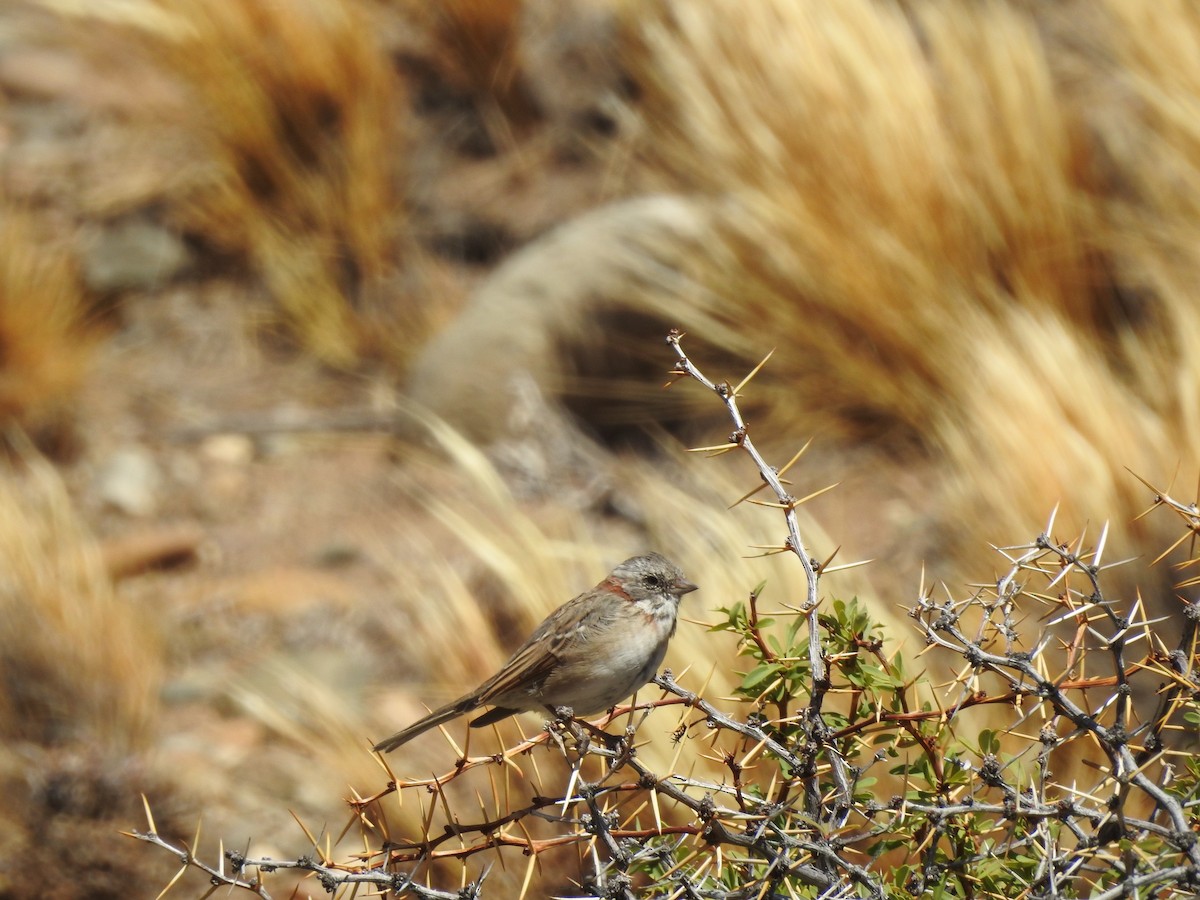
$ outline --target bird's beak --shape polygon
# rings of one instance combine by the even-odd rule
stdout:
[[[684,578],[677,578],[672,585],[672,593],[680,596],[689,593],[698,589],[698,586]]]

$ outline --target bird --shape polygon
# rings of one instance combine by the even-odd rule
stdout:
[[[485,705],[494,707],[470,722],[471,727],[484,727],[522,711],[548,710],[554,716],[565,706],[574,714],[589,715],[613,707],[653,678],[665,655],[670,638],[675,634],[681,597],[698,589],[674,563],[655,551],[626,559],[598,584],[567,602],[551,613],[498,671],[474,690],[374,745],[375,752],[390,752],[428,730]]]

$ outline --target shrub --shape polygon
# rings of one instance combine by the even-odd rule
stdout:
[[[563,895],[563,848],[580,854],[582,897],[1056,897],[1193,896],[1200,883],[1200,763],[1183,749],[1200,724],[1200,603],[1184,603],[1182,634],[1168,645],[1144,617],[1140,599],[1124,605],[1105,593],[1107,528],[1092,545],[1053,537],[1053,524],[1026,545],[998,549],[1006,561],[1002,576],[964,596],[920,588],[910,612],[929,653],[959,659],[957,676],[939,684],[918,668],[924,661],[896,653],[865,602],[821,597],[820,578],[844,567],[810,557],[783,477],[802,454],[778,469],[761,457],[737,406],[742,384],[711,383],[686,356],[675,331],[668,339],[678,358],[672,376],[699,380],[724,402],[734,424],[728,441],[704,451],[748,453],[772,499],[742,498],[783,512],[788,536],[765,553],[793,553],[808,577],[806,598],[765,611],[763,584],[723,610],[714,628],[737,635],[740,659],[720,662],[744,670],[732,706],[667,671],[654,680],[662,697],[617,708],[591,723],[560,715],[540,733],[488,756],[458,749],[445,773],[429,778],[396,778],[371,797],[353,797],[347,828],[362,833],[362,849],[334,854],[331,839],[310,834],[311,855],[289,860],[262,859],[232,851],[215,867],[158,835],[148,811],[149,829],[131,835],[177,853],[183,869],[201,868],[212,881],[267,894],[263,878],[282,868],[314,873],[325,890],[350,897],[361,883],[421,899],[485,896],[490,867],[475,857],[525,855],[522,897],[529,895],[539,870],[542,893]],[[668,770],[654,771],[637,755],[638,738],[663,729],[664,717],[674,718],[675,757]],[[475,815],[452,807],[448,786],[482,773],[492,792]],[[417,834],[393,831],[387,823],[390,804],[420,803],[424,825]],[[1155,502],[1182,517],[1186,541],[1200,526],[1198,509],[1156,491]],[[1135,688],[1148,681],[1158,686],[1154,710],[1135,710]],[[528,798],[513,783],[518,777],[534,787]],[[623,734],[602,730],[624,720]]]

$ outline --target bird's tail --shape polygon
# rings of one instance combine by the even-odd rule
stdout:
[[[479,703],[475,697],[467,696],[438,709],[404,729],[377,743],[373,749],[377,752],[390,752],[415,737],[435,727],[453,719],[478,707]]]

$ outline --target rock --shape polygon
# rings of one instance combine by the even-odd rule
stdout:
[[[45,101],[52,100],[77,92],[87,75],[84,65],[78,54],[64,49],[52,49],[44,47],[22,46],[18,42],[14,42],[0,53],[0,86],[9,94],[18,98]]]
[[[223,464],[241,466],[248,464],[254,459],[256,451],[254,441],[248,436],[243,434],[227,433],[212,435],[204,439],[200,446],[200,452],[206,459]]]
[[[595,385],[619,385],[632,379],[646,385],[642,407],[660,394],[660,360],[635,361],[627,348],[659,346],[669,326],[680,323],[691,283],[689,272],[702,259],[711,240],[715,208],[704,200],[672,195],[650,195],[609,203],[560,226],[518,250],[478,285],[462,312],[425,346],[410,366],[406,391],[410,397],[480,445],[539,437],[539,415],[531,410],[559,409],[573,401],[572,386],[583,375]],[[605,399],[593,389],[573,404],[583,420]],[[615,389],[611,402],[634,403],[627,395]],[[659,311],[667,308],[677,312],[670,320]],[[593,426],[606,416],[597,414]],[[653,371],[653,382],[643,375]]]
[[[162,481],[162,475],[156,461],[146,449],[138,446],[130,446],[114,452],[101,466],[97,476],[97,492],[104,502],[130,516],[145,517],[152,515],[157,509],[158,495]]]
[[[103,295],[154,288],[168,283],[191,262],[190,252],[180,237],[161,225],[138,216],[118,220],[105,227],[83,252],[81,269],[85,283],[91,291]]]

